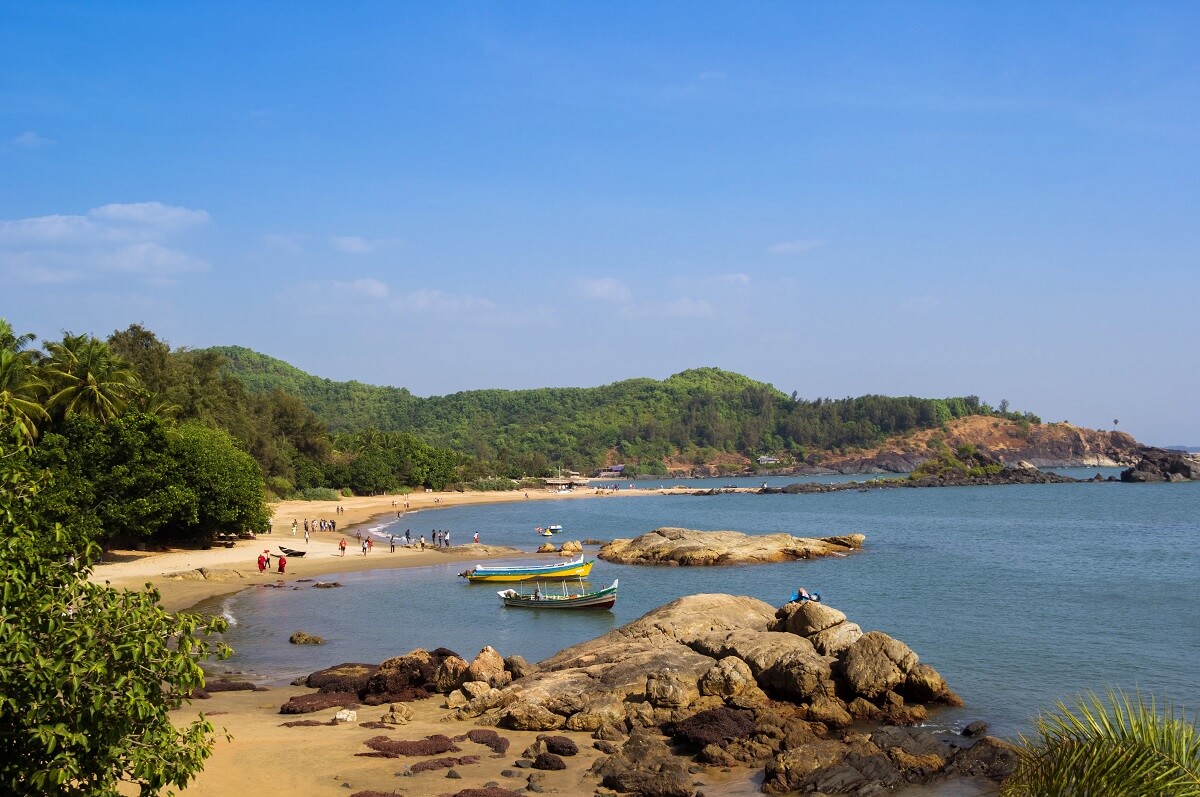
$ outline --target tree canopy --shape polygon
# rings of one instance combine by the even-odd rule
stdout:
[[[88,582],[86,577],[99,550],[92,542],[81,546],[57,524],[47,524],[37,511],[36,499],[49,477],[32,466],[26,442],[9,414],[0,408],[0,487],[0,730],[0,792],[7,794],[47,794],[116,797],[119,783],[133,784],[143,796],[157,795],[166,787],[182,788],[197,774],[214,746],[214,726],[202,716],[179,728],[168,713],[184,705],[190,692],[204,683],[198,660],[227,652],[209,637],[226,629],[223,619],[165,612],[158,604],[158,593],[119,591]]]

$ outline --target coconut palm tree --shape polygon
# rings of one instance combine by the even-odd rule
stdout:
[[[1136,795],[1143,797],[1197,797],[1200,793],[1200,733],[1194,717],[1190,722],[1169,705],[1160,712],[1152,699],[1109,691],[1107,703],[1091,692],[1080,698],[1072,709],[1059,702],[1056,715],[1038,717],[1035,739],[1022,739],[1018,768],[1002,788],[1002,797],[1099,797],[1109,795]]]
[[[27,333],[20,336],[16,335],[11,325],[6,319],[0,318],[0,349],[11,351],[15,353],[20,353],[26,351],[29,344],[36,340],[36,336],[31,333]],[[36,355],[30,354],[31,358]]]
[[[46,396],[46,384],[41,378],[38,369],[26,352],[20,352],[7,348],[0,348],[0,407],[6,409],[8,413],[0,413],[0,417],[11,417],[22,437],[30,442],[38,436],[38,422],[49,420],[49,416],[41,401]]]
[[[54,418],[66,418],[76,414],[91,416],[104,422],[120,414],[131,399],[135,396],[140,385],[133,369],[123,358],[111,351],[106,343],[90,336],[66,333],[62,342],[45,344],[49,355],[45,363],[45,375],[51,386],[52,393],[47,403],[47,409]]]

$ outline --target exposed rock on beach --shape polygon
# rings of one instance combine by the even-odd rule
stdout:
[[[624,564],[699,566],[770,563],[845,554],[860,549],[865,539],[862,533],[821,538],[796,537],[785,533],[752,536],[733,531],[702,531],[670,527],[656,529],[635,539],[616,539],[604,545],[597,554],[602,560]]]
[[[991,737],[946,739],[919,728],[933,706],[961,704],[942,677],[904,643],[878,631],[865,632],[836,608],[816,602],[792,602],[778,609],[753,598],[716,594],[683,597],[605,635],[564,650],[535,666],[485,647],[470,662],[449,650],[417,650],[377,665],[345,664],[310,675],[306,682],[320,691],[285,705],[283,713],[304,711],[300,703],[343,708],[397,701],[373,728],[404,725],[411,714],[403,702],[444,694],[444,723],[467,722],[479,727],[460,737],[450,733],[409,741],[380,736],[367,739],[368,756],[407,756],[415,743],[423,756],[455,751],[463,741],[480,743],[502,757],[512,734],[538,734],[503,777],[524,777],[520,772],[562,770],[575,755],[589,754],[578,775],[580,791],[612,791],[671,797],[695,795],[698,779],[737,767],[764,768],[763,791],[879,794],[906,785],[959,774],[1000,779],[1010,773],[1016,757],[1010,745]],[[471,767],[478,755],[408,764],[398,775],[436,767]],[[537,784],[541,775],[529,775],[528,784]]]

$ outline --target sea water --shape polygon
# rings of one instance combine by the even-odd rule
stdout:
[[[344,585],[337,589],[254,587],[199,607],[235,619],[225,639],[237,650],[228,666],[281,682],[342,661],[375,662],[419,648],[448,647],[469,660],[486,645],[536,662],[571,644],[596,637],[682,595],[711,592],[749,595],[780,606],[801,584],[859,624],[902,640],[941,673],[966,706],[935,713],[931,725],[952,730],[982,718],[994,734],[1010,737],[1030,730],[1036,714],[1087,690],[1134,689],[1194,712],[1200,702],[1200,484],[1082,484],[858,490],[806,495],[723,494],[706,496],[655,494],[634,499],[606,496],[557,502],[535,501],[412,512],[375,526],[377,533],[430,537],[433,529],[449,529],[456,544],[466,543],[476,531],[488,545],[508,545],[531,551],[544,541],[533,529],[555,523],[565,528],[553,541],[634,537],[660,526],[813,536],[866,534],[864,550],[841,557],[767,565],[707,568],[624,566],[597,561],[588,583],[601,587],[620,579],[619,598],[613,610],[566,612],[505,609],[495,593],[502,586],[467,583],[457,575],[472,563],[461,560],[425,568],[382,570],[321,577]],[[324,646],[291,646],[286,638],[298,629],[325,637]],[[389,557],[386,547],[376,544],[372,557]],[[548,560],[530,555],[515,561],[542,563]],[[1069,473],[1091,477],[1096,468]]]

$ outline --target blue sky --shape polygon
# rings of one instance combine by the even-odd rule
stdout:
[[[804,396],[971,394],[1081,425],[1121,428],[1148,442],[1200,444],[1197,300],[1200,286],[1200,6],[1192,3],[352,3],[44,3],[0,6],[0,316],[46,339],[66,330],[104,335],[140,322],[174,346],[245,345],[324,377],[407,387],[420,396],[486,387],[585,386],[709,365],[734,370]]]

